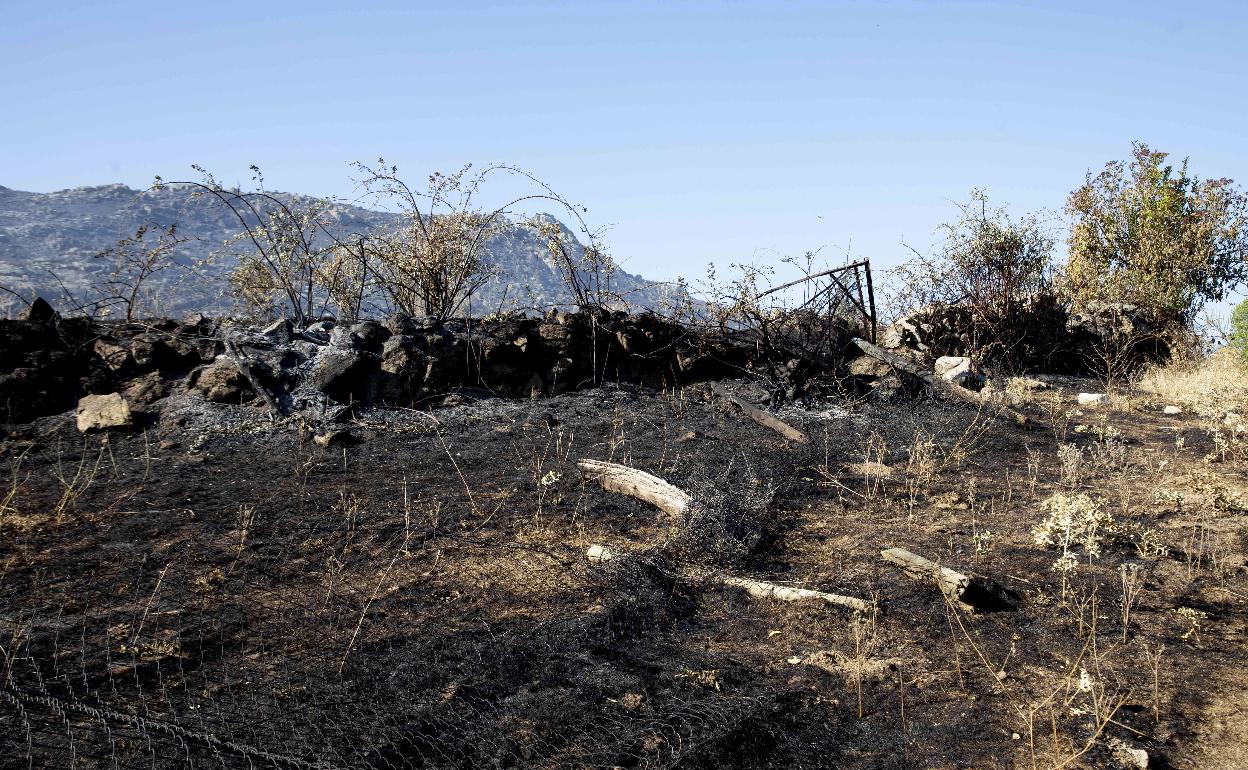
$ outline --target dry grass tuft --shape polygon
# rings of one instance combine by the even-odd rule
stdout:
[[[1203,416],[1219,416],[1228,411],[1242,412],[1248,405],[1248,364],[1233,349],[1223,348],[1202,359],[1194,360],[1178,360],[1149,369],[1140,379],[1139,386],[1142,390],[1156,395],[1167,401]]]

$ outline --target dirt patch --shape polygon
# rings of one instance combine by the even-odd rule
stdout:
[[[695,387],[662,391],[610,385],[530,402],[487,398],[432,412],[373,409],[338,424],[353,442],[317,444],[322,425],[271,421],[262,405],[200,404],[181,426],[83,437],[66,414],[24,426],[0,446],[0,648],[0,754],[23,766],[428,767],[1102,767],[1122,765],[1109,738],[1148,751],[1152,767],[1233,767],[1241,756],[1247,596],[1243,458],[1224,455],[1200,422],[1165,416],[1144,401],[1080,413],[1071,405],[1080,383],[1066,383],[1029,408],[1038,416],[1072,412],[1064,423],[1028,432],[964,407],[920,399],[899,404],[824,402],[780,413],[811,440],[797,445]],[[762,501],[763,523],[721,557],[705,558],[705,540],[673,540],[673,524],[652,508],[583,480],[573,464],[584,457],[641,467],[705,499]],[[1021,597],[1017,611],[974,615],[880,561],[878,550],[895,546],[996,579]],[[873,600],[874,612],[757,599],[713,579],[688,579],[688,563],[717,575],[738,575]],[[1056,495],[1089,500],[1058,546],[1038,542],[1035,529],[1053,515]],[[593,565],[584,556],[591,543],[638,555],[667,542],[685,543],[668,558]]]

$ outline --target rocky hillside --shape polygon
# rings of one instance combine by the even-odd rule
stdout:
[[[237,231],[237,225],[226,207],[208,198],[193,199],[187,190],[174,188],[146,193],[118,184],[41,193],[26,192],[0,187],[0,285],[29,298],[32,293],[65,303],[66,292],[81,298],[97,280],[111,270],[109,261],[95,256],[146,222],[164,226],[177,222],[181,234],[196,238],[179,249],[177,259],[182,266],[203,266],[196,271],[170,270],[155,277],[153,311],[166,316],[196,311],[222,315],[236,309],[224,292],[225,277],[237,262],[221,248]],[[487,244],[488,258],[501,269],[500,277],[492,280],[473,300],[472,312],[479,315],[500,308],[565,304],[571,299],[542,239],[529,228],[512,223]],[[341,234],[375,231],[393,226],[398,218],[394,214],[337,203],[330,208],[331,231]],[[616,288],[637,306],[652,307],[663,301],[664,287],[619,270],[612,279]],[[20,304],[8,295],[0,303],[0,312]],[[308,203],[309,196],[282,195],[290,203]],[[580,249],[567,227],[559,225]]]

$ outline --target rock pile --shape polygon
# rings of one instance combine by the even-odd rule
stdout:
[[[816,378],[836,376],[843,350],[834,345],[807,361],[787,350],[764,345],[746,332],[700,332],[651,314],[633,315],[599,310],[578,312],[553,311],[543,316],[509,314],[482,320],[414,318],[402,315],[344,325],[327,318],[301,328],[284,319],[265,326],[247,326],[202,317],[124,324],[55,317],[0,322],[0,422],[18,423],[80,407],[81,414],[96,414],[97,396],[119,399],[129,414],[120,424],[146,425],[158,419],[166,401],[176,396],[223,404],[262,404],[285,415],[301,411],[324,417],[367,406],[428,406],[474,394],[518,398],[544,397],[605,382],[626,382],[656,388],[758,372],[772,376],[783,372],[783,387],[796,392]],[[104,428],[109,419],[88,417],[83,430]]]
[[[878,344],[887,349],[911,352],[928,361],[949,357],[973,357],[984,363],[1004,363],[1013,369],[1068,374],[1087,374],[1103,363],[1107,354],[1130,358],[1139,363],[1164,359],[1169,353],[1160,325],[1152,321],[1142,309],[1133,305],[1104,303],[1078,309],[1064,306],[1051,297],[1044,297],[1028,303],[1006,329],[987,329],[977,324],[970,307],[957,305],[936,304],[912,311],[881,331]]]

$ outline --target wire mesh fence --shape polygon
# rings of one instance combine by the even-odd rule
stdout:
[[[207,516],[185,509],[147,509],[51,519],[9,541],[0,571],[0,767],[165,768],[671,767],[712,765],[742,734],[771,729],[772,715],[788,707],[795,689],[768,676],[720,688],[715,654],[683,638],[681,622],[698,602],[696,587],[677,585],[661,559],[593,566],[573,541],[542,536],[526,517],[498,527],[503,516],[532,517],[529,506],[513,512],[480,498],[455,508],[410,505],[405,481],[363,500],[342,489],[319,504],[272,512],[282,490],[241,500],[201,482],[184,494],[212,498],[223,515]],[[658,553],[723,540],[718,528],[705,537],[678,530]],[[131,483],[124,469],[98,491],[102,501]],[[701,512],[697,519],[736,531],[738,521]],[[568,479],[567,494],[585,494],[579,483]]]

